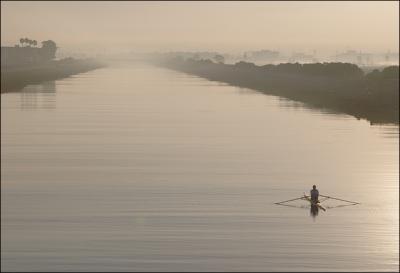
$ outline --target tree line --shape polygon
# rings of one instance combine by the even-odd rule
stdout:
[[[399,66],[389,66],[380,71],[376,69],[366,74],[361,68],[354,64],[337,62],[329,63],[309,63],[305,64],[295,63],[283,63],[275,65],[270,64],[259,66],[252,63],[242,61],[234,64],[226,64],[209,59],[197,60],[189,58],[185,59],[179,56],[162,60],[160,64],[169,68],[203,77],[212,80],[224,82],[237,86],[255,89],[265,93],[276,95],[303,102],[317,108],[326,108],[350,114],[358,118],[366,118],[372,122],[383,123],[399,123]]]

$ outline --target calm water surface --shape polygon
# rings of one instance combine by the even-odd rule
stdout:
[[[1,94],[1,270],[8,271],[247,271],[397,271],[399,267],[399,128],[394,126],[371,126],[368,122],[345,115],[334,115],[314,110],[271,96],[151,66],[119,64],[54,82],[28,86],[20,93]],[[359,201],[361,205],[328,210],[313,218],[308,210],[274,205],[278,201],[298,197],[314,184],[318,185],[321,194]]]

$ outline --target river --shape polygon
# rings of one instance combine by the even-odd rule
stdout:
[[[1,271],[397,271],[399,266],[399,127],[391,125],[373,125],[350,116],[309,109],[301,104],[236,87],[144,64],[126,64],[122,63],[52,82],[28,86],[18,93],[1,94]],[[275,202],[297,197],[310,190],[315,183],[321,194],[358,201],[360,205],[330,209],[313,218],[308,209],[277,206]]]

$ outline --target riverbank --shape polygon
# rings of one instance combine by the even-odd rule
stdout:
[[[21,90],[24,87],[29,84],[41,83],[41,82],[59,79],[100,68],[106,66],[104,64],[92,59],[76,59],[68,58],[60,60],[48,62],[44,64],[26,67],[2,68],[1,71],[1,93],[12,92]]]
[[[376,70],[366,73],[354,64],[343,63],[287,64],[257,66],[251,63],[240,62],[233,65],[213,62],[209,60],[198,60],[178,58],[162,60],[156,64],[167,68],[213,80],[227,83],[236,86],[254,89],[264,93],[283,97],[304,103],[310,107],[348,114],[360,119],[365,119],[373,123],[380,123],[399,124],[399,85],[398,66],[387,67],[380,71]]]

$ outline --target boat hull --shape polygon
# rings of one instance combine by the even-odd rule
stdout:
[[[317,207],[322,210],[325,211],[327,210],[318,202],[317,203],[313,202],[309,196],[304,195],[304,198],[308,201],[309,201],[311,206]]]

